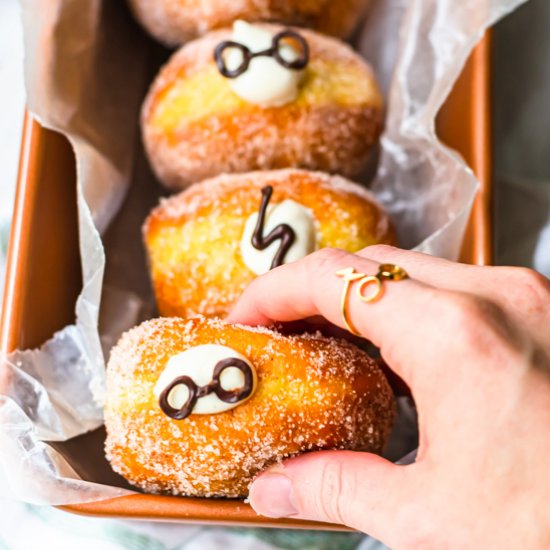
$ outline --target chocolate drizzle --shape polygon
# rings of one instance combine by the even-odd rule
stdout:
[[[237,358],[228,358],[222,360],[217,363],[214,369],[212,381],[208,384],[204,386],[198,386],[188,375],[180,376],[174,379],[162,392],[159,398],[159,405],[163,412],[168,416],[176,420],[182,420],[191,414],[196,404],[197,400],[214,392],[220,400],[229,403],[236,403],[245,399],[250,396],[253,390],[254,381],[252,369],[245,361]],[[244,383],[242,387],[234,390],[225,390],[221,385],[220,377],[224,370],[231,367],[239,369],[244,375]],[[189,395],[187,401],[181,408],[174,408],[169,404],[168,399],[171,392],[174,388],[181,385],[188,387]]]
[[[264,250],[274,242],[280,239],[280,245],[273,259],[270,269],[274,269],[284,263],[284,258],[294,242],[296,238],[295,232],[289,224],[281,224],[277,226],[266,236],[264,236],[264,230],[267,208],[273,192],[273,186],[267,186],[261,189],[262,197],[258,217],[251,241],[252,245],[258,250]]]
[[[271,47],[265,50],[258,52],[253,52],[246,46],[238,42],[232,41],[223,41],[216,46],[214,53],[214,58],[220,73],[227,78],[235,78],[246,72],[252,59],[261,56],[266,56],[273,57],[279,64],[288,69],[295,70],[300,70],[305,68],[309,61],[309,47],[305,38],[296,32],[290,29],[285,29],[274,36]],[[292,61],[286,60],[281,53],[284,39],[289,39],[295,41],[299,47],[298,57]],[[225,51],[231,49],[240,51],[242,58],[240,65],[233,69],[229,69],[226,64],[224,56]]]

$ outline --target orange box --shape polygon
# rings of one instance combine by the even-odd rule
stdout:
[[[81,287],[76,206],[76,172],[73,152],[65,138],[42,127],[27,114],[22,144],[17,194],[10,240],[3,313],[0,328],[0,351],[7,353],[15,349],[39,346],[56,331],[73,322],[75,302]],[[481,182],[463,245],[462,261],[477,264],[490,264],[492,255],[491,226],[489,55],[491,42],[486,36],[474,51],[452,93],[439,115],[437,123],[438,132],[443,141],[459,151]],[[136,494],[107,500],[60,507],[65,510],[87,515],[183,522],[278,527],[329,529],[344,529],[340,526],[288,519],[270,519],[259,516],[245,502],[233,500],[205,499]],[[100,429],[76,438],[64,448],[74,464],[91,449],[97,450],[102,444],[104,432]],[[96,482],[107,483],[114,478],[106,463],[92,474]]]

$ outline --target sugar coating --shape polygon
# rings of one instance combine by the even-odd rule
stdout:
[[[348,46],[334,39],[310,31],[299,29],[311,46],[311,68],[320,63],[324,68],[315,80],[322,96],[309,102],[296,101],[281,107],[264,108],[240,102],[227,111],[222,109],[197,118],[171,116],[169,129],[158,122],[158,113],[165,109],[172,87],[209,68],[217,74],[213,58],[214,47],[222,41],[231,38],[231,30],[214,31],[186,45],[176,52],[160,72],[150,89],[142,109],[142,130],[148,157],[159,180],[171,189],[182,189],[194,182],[225,172],[241,172],[290,167],[301,167],[354,177],[363,170],[382,127],[382,98],[370,66]],[[224,79],[219,74],[214,86],[226,98],[233,95]],[[332,97],[335,89],[358,91],[349,97],[337,99]],[[342,72],[337,83],[330,80],[333,71],[329,67],[338,67]],[[264,24],[260,26],[275,33],[283,27]],[[220,96],[215,94],[212,98],[200,104],[209,105]],[[310,85],[306,77],[305,90]]]
[[[243,215],[242,209],[239,202],[234,200],[235,195],[233,191],[240,186],[247,186],[251,189],[257,190],[267,185],[288,184],[292,186],[293,180],[301,178],[314,181],[318,188],[318,200],[334,202],[333,193],[349,194],[369,203],[377,205],[381,208],[373,193],[363,186],[338,175],[332,175],[325,172],[288,168],[269,171],[254,171],[243,174],[223,174],[203,181],[176,195],[166,198],[161,198],[160,203],[151,213],[145,225],[145,231],[150,220],[155,220],[175,221],[185,217],[192,217],[200,215],[202,210],[220,209],[221,205],[231,204],[231,210],[238,215]],[[389,222],[387,218],[383,220],[386,228]]]
[[[168,45],[177,45],[213,29],[228,26],[236,19],[244,19],[248,21],[277,21],[283,23],[315,27],[321,31],[338,36],[347,36],[357,23],[369,2],[368,0],[340,0],[336,3],[332,0],[279,0],[275,2],[271,0],[154,0],[128,0],[136,17],[147,30],[160,41]]]
[[[368,190],[341,177],[295,169],[224,175],[194,185],[178,195],[162,200],[160,205],[152,211],[144,226],[144,237],[149,257],[153,285],[160,314],[167,316],[175,315],[187,317],[199,314],[224,317],[228,313],[244,289],[256,276],[242,260],[240,244],[246,221],[251,214],[258,211],[262,187],[269,185],[273,187],[272,205],[289,198],[309,209],[315,219],[317,239],[316,248],[333,247],[355,252],[369,245],[378,243],[395,244],[395,235],[388,217]]]
[[[298,336],[284,336],[270,329],[228,325],[220,320],[200,318],[193,319],[164,318],[148,321],[124,334],[112,351],[108,367],[105,418],[107,431],[106,454],[114,469],[135,485],[147,491],[178,495],[242,497],[247,494],[249,484],[258,472],[286,458],[308,451],[323,449],[347,449],[380,452],[387,438],[394,415],[394,400],[387,381],[373,360],[349,343],[317,334]],[[153,387],[170,356],[202,343],[226,344],[247,357],[258,371],[258,389],[250,400],[230,411],[214,415],[193,415],[182,421],[174,421],[162,413],[153,394]]]

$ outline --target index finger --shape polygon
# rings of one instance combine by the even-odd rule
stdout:
[[[345,281],[335,273],[341,269],[352,267],[358,272],[374,276],[380,264],[369,259],[333,249],[323,249],[297,262],[279,267],[254,280],[244,292],[227,320],[234,323],[269,326],[277,322],[286,322],[321,315],[335,325],[346,328],[341,312],[340,303]],[[410,278],[397,282],[383,282],[383,294],[377,302],[364,303],[357,296],[357,284],[351,283],[347,304],[348,317],[359,332],[381,349],[382,355],[392,368],[412,387],[415,362],[436,364],[442,360],[436,346],[427,346],[425,342],[436,339],[443,328],[444,318],[441,313],[440,290],[416,280]],[[449,354],[453,354],[451,342],[447,349]]]

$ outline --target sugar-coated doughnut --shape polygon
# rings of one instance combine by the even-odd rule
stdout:
[[[128,0],[133,12],[145,29],[161,42],[169,46],[179,45],[211,30],[230,26],[235,19],[246,19],[250,21],[270,21],[314,28],[325,33],[345,37],[351,32],[367,8],[369,0],[251,0]]]
[[[219,176],[195,185],[175,196],[162,200],[149,216],[144,225],[144,238],[148,254],[152,281],[160,315],[189,317],[198,314],[209,316],[226,316],[246,286],[258,275],[278,265],[297,260],[319,248],[332,247],[354,252],[373,244],[396,244],[395,234],[388,216],[370,193],[362,187],[338,176],[295,169],[281,170]],[[278,227],[287,225],[294,234],[293,243],[285,248],[285,236]],[[265,215],[263,231],[256,232],[262,209]],[[269,246],[265,246],[270,235],[276,237]],[[266,197],[270,188],[273,194]]]
[[[142,133],[149,160],[158,179],[170,189],[182,189],[191,183],[220,174],[279,168],[300,167],[353,177],[362,172],[381,131],[383,102],[377,82],[369,65],[348,46],[337,40],[308,30],[292,29],[292,36],[283,27],[271,25],[249,25],[238,20],[232,30],[215,31],[182,47],[165,65],[150,88],[142,109]],[[236,76],[226,77],[242,61],[244,54],[235,45],[235,40],[253,54],[244,70]],[[282,31],[286,35],[278,43],[281,56],[254,53],[270,51],[272,43]],[[298,56],[307,63],[299,69],[288,68],[284,62],[291,63]],[[220,51],[216,62],[213,54],[225,45],[229,47]],[[308,46],[305,52],[296,35]]]
[[[220,320],[164,318],[148,321],[126,333],[112,350],[107,373],[107,401],[105,410],[106,454],[114,470],[145,491],[195,496],[245,497],[254,475],[284,458],[308,451],[324,449],[350,449],[380,453],[387,439],[394,416],[394,399],[387,381],[375,362],[362,351],[346,342],[317,335],[284,336],[273,331],[225,324]]]

